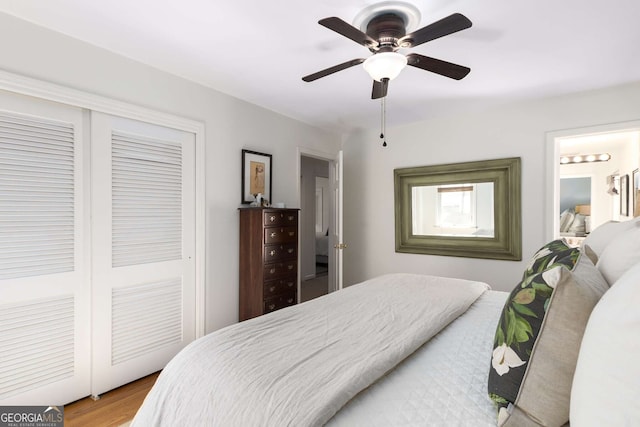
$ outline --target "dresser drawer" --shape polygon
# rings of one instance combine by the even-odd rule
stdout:
[[[287,259],[293,259],[297,258],[297,245],[294,243],[290,244],[280,245],[271,245],[265,246],[264,251],[264,263],[280,261]]]
[[[239,240],[239,320],[245,320],[291,305],[297,304],[298,286],[298,266],[300,253],[299,238],[299,209],[281,208],[244,207],[239,209],[239,221],[240,225]]]
[[[269,281],[264,283],[264,298],[268,298],[276,295],[294,291],[296,290],[296,285],[297,277],[290,277],[292,278],[287,278]]]
[[[295,243],[297,243],[297,227],[270,227],[264,229],[264,240],[265,244]]]
[[[267,264],[264,265],[264,282],[271,280],[288,277],[292,278],[297,277],[297,260],[292,260],[287,262],[279,262]]]
[[[288,294],[265,298],[264,303],[264,313],[268,313],[285,307],[291,306],[296,304],[296,294],[297,293],[293,292]]]
[[[292,211],[290,212],[264,212],[264,224],[266,227],[271,226],[297,226],[297,211]]]

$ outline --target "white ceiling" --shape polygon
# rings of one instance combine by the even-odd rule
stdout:
[[[319,19],[333,15],[351,23],[361,9],[378,2],[370,0],[64,0],[0,0],[0,10],[253,103],[313,125],[342,132],[379,125],[380,102],[370,99],[371,81],[363,69],[357,66],[311,83],[302,82],[302,76],[354,58],[365,58],[370,54],[365,48],[317,24]],[[409,0],[422,11],[421,27],[456,12],[465,14],[474,24],[470,29],[418,46],[412,51],[470,67],[472,72],[463,80],[457,81],[408,66],[390,85],[387,101],[388,125],[417,121],[465,109],[479,108],[520,99],[558,95],[640,80],[640,3],[636,0]]]

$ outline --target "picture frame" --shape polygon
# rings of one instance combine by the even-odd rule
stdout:
[[[629,175],[625,174],[620,176],[620,215],[625,216],[629,216]]]
[[[640,216],[640,169],[635,169],[632,173],[632,187],[633,195],[632,199],[633,207],[633,216],[636,217]]]
[[[263,198],[268,202],[272,200],[272,155],[244,149],[242,151],[242,170],[241,201],[242,204],[249,204],[255,202],[257,193],[261,193]]]

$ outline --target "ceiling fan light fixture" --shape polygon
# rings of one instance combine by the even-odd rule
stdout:
[[[402,54],[395,52],[382,52],[373,55],[366,59],[363,64],[364,68],[373,80],[380,81],[385,78],[391,80],[397,77],[401,71],[407,64],[407,58]]]

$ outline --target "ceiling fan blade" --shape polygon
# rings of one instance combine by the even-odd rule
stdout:
[[[386,78],[381,81],[374,80],[373,83],[372,95],[372,99],[377,99],[385,97],[387,94],[389,79]]]
[[[306,82],[310,82],[326,76],[334,73],[351,67],[362,63],[365,59],[357,58],[359,59],[354,59],[334,66],[306,76],[301,79]]]
[[[377,46],[378,42],[363,32],[337,17],[329,17],[320,20],[318,23],[323,26],[340,34],[368,48],[371,47]]]
[[[460,80],[470,73],[470,68],[433,58],[414,53],[407,55],[407,61],[408,65],[439,74],[456,80]]]
[[[413,47],[438,38],[463,30],[472,26],[472,22],[466,17],[458,12],[451,15],[406,35],[398,40],[398,45],[404,47]]]

